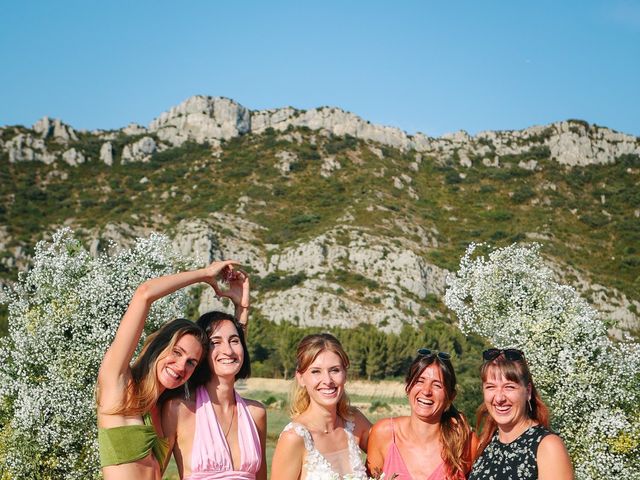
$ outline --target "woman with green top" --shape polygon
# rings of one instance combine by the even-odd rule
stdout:
[[[117,330],[114,340],[104,356],[98,373],[97,398],[98,437],[101,463],[104,479],[160,480],[170,454],[167,442],[161,430],[160,412],[157,406],[158,399],[164,391],[181,387],[188,380],[207,348],[208,338],[201,328],[189,320],[179,319],[168,322],[148,338],[136,361],[129,365],[138,344],[149,310],[153,302],[180,289],[202,281],[217,289],[216,278],[224,269],[232,269],[237,263],[233,261],[214,262],[206,268],[155,278],[142,283],[135,292]]]

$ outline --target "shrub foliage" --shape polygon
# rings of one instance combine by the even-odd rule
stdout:
[[[553,273],[542,261],[538,244],[526,247],[514,245],[493,251],[488,256],[474,255],[478,245],[471,245],[462,259],[459,270],[450,277],[445,302],[457,314],[461,331],[479,334],[499,348],[514,347],[525,351],[536,385],[552,411],[552,426],[565,440],[579,480],[610,478],[639,479],[640,473],[640,345],[629,341],[616,342],[608,337],[605,324],[594,309],[571,288],[556,282]]]
[[[97,373],[103,354],[112,340],[120,320],[136,287],[146,279],[170,273],[178,266],[185,267],[184,262],[172,252],[169,242],[165,237],[154,235],[147,239],[139,239],[132,249],[99,254],[96,259],[75,239],[72,230],[62,229],[55,233],[51,242],[41,242],[37,245],[32,269],[27,273],[22,273],[13,288],[3,292],[4,300],[9,306],[9,335],[0,339],[0,479],[83,479],[99,478],[99,462],[97,452],[97,434],[94,392]],[[184,294],[177,293],[156,302],[151,309],[143,338],[169,318],[184,310],[186,300]]]

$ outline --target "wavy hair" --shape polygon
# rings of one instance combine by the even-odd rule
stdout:
[[[306,335],[299,343],[296,354],[296,372],[302,374],[307,370],[320,353],[327,351],[332,352],[339,356],[345,371],[349,369],[350,363],[349,358],[338,339],[329,333]],[[310,398],[306,388],[302,387],[294,380],[290,396],[290,413],[291,417],[296,417],[305,411],[310,406]],[[342,395],[338,402],[337,408],[337,412],[340,417],[346,420],[350,415],[350,403],[347,394],[343,391]]]
[[[498,357],[490,361],[485,361],[482,366],[480,372],[483,385],[491,375],[497,371],[507,379],[507,380],[518,383],[526,388],[529,384],[531,387],[531,401],[527,402],[527,414],[529,418],[536,421],[549,430],[550,424],[550,415],[549,410],[542,400],[536,388],[526,361],[523,356],[521,360],[507,360],[502,352]],[[478,453],[479,455],[490,442],[498,426],[494,419],[490,415],[484,401],[478,408],[476,412],[476,428],[479,433],[479,440]]]
[[[450,359],[444,359],[437,355],[418,355],[411,364],[405,379],[405,391],[407,395],[417,382],[424,370],[431,365],[435,365],[439,368],[444,382],[445,400],[448,404],[439,421],[440,429],[440,440],[443,450],[443,458],[447,471],[448,478],[465,478],[471,467],[471,460],[470,449],[471,433],[469,424],[465,417],[455,406],[453,402],[457,394],[457,382],[455,372]]]
[[[131,366],[132,379],[128,384],[125,398],[120,406],[108,413],[128,416],[141,415],[150,411],[152,407],[172,392],[181,389],[179,388],[164,391],[161,396],[159,392],[161,388],[157,377],[156,370],[157,363],[171,353],[176,343],[185,335],[193,335],[202,347],[203,352],[200,359],[204,358],[208,345],[208,338],[202,328],[191,321],[186,319],[176,319],[166,323],[159,329],[148,336],[139,355]]]

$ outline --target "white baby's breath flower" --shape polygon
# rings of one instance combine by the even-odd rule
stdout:
[[[571,287],[557,283],[539,253],[540,245],[514,246],[493,250],[487,257],[473,255],[479,246],[471,244],[460,263],[459,271],[449,277],[445,304],[457,314],[461,331],[482,335],[498,348],[515,347],[525,352],[537,387],[552,411],[552,427],[564,438],[574,463],[577,480],[608,478],[640,479],[640,383],[637,376],[640,371],[640,347],[637,343],[612,341],[607,335],[606,326],[594,310]]]
[[[9,336],[0,339],[0,466],[0,476],[6,474],[10,478],[96,479],[100,477],[97,450],[97,434],[94,390],[97,373],[103,354],[113,339],[121,318],[135,289],[142,281],[188,267],[185,260],[174,253],[167,238],[159,235],[137,240],[133,248],[93,258],[67,227],[54,234],[51,242],[41,242],[36,246],[32,269],[20,274],[16,284],[1,294],[9,308]],[[182,315],[187,300],[183,293],[177,292],[155,302],[149,314],[143,338],[167,320]]]

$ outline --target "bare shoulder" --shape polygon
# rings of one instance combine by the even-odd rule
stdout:
[[[385,418],[376,422],[371,429],[370,436],[382,440],[387,438],[391,438],[393,430],[393,425],[392,418]]]
[[[277,444],[278,449],[292,452],[297,451],[304,451],[304,438],[297,434],[293,428],[287,430],[283,430],[280,435]]]
[[[359,409],[353,407],[350,409],[351,419],[355,425],[355,432],[358,433],[364,431],[364,430],[369,431],[371,427],[371,423],[368,419]]]
[[[164,402],[162,406],[162,415],[165,416],[169,415],[177,418],[186,415],[194,414],[196,405],[195,401],[191,399],[187,400],[183,398],[171,398]]]
[[[260,402],[252,399],[248,399],[243,397],[243,399],[248,408],[251,415],[255,422],[261,421],[266,418],[266,409],[264,405]]]
[[[566,449],[565,445],[563,441],[558,435],[554,434],[549,434],[542,439],[539,445],[538,450],[538,457],[540,458],[541,454],[544,457],[549,456],[549,458],[557,458],[557,456],[566,453]]]
[[[540,480],[574,480],[572,463],[564,443],[558,435],[551,434],[544,437],[538,446],[537,459]]]
[[[266,411],[266,409],[264,405],[259,401],[242,397],[248,408],[253,409]]]

